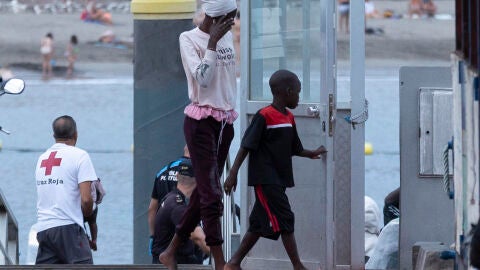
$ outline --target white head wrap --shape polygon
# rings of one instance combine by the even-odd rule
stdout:
[[[371,198],[365,195],[365,254],[370,257],[372,256],[373,252],[378,240],[378,236],[380,232],[380,211],[378,206],[376,202]]]
[[[236,9],[237,9],[236,0],[203,0],[203,6],[202,6],[205,12],[205,14],[211,17],[215,17],[222,16]]]

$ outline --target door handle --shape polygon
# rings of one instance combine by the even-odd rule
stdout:
[[[334,134],[334,123],[336,119],[335,114],[336,114],[336,110],[335,105],[334,98],[333,94],[329,94],[329,135],[331,138]]]
[[[307,115],[310,116],[314,117],[315,118],[319,118],[320,114],[320,111],[318,106],[316,105],[312,106],[309,106],[307,109]]]

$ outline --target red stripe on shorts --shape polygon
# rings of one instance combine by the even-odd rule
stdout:
[[[279,232],[280,230],[280,228],[276,217],[271,211],[268,205],[267,200],[264,194],[263,193],[261,185],[257,185],[256,187],[255,185],[255,191],[260,202],[266,211],[269,219],[272,225],[272,228],[274,232]]]

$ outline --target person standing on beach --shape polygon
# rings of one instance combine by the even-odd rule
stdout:
[[[182,33],[179,39],[181,56],[188,83],[188,94],[191,102],[185,109],[184,133],[192,162],[197,183],[197,187],[192,194],[188,207],[176,230],[175,234],[167,249],[159,255],[159,260],[171,270],[177,268],[177,263],[175,257],[176,250],[189,238],[190,234],[201,220],[203,224],[207,242],[217,270],[223,269],[225,263],[222,248],[223,241],[220,219],[223,213],[222,192],[220,179],[234,134],[233,123],[238,116],[234,109],[236,101],[236,77],[235,54],[231,29],[234,24],[234,19],[237,9],[236,0],[204,0],[205,19],[199,27]]]
[[[54,51],[54,46],[53,37],[52,33],[47,33],[45,37],[42,38],[41,43],[40,51],[42,55],[42,74],[44,78],[50,77],[52,74],[52,67],[51,63]]]
[[[423,5],[421,0],[410,0],[408,4],[408,13],[410,18],[417,18],[423,15]]]
[[[269,83],[273,97],[272,104],[261,109],[255,114],[243,137],[240,148],[224,185],[225,194],[229,194],[236,189],[238,169],[249,154],[248,175],[248,185],[254,187],[256,200],[249,218],[250,225],[236,252],[225,266],[225,270],[239,270],[242,261],[246,255],[253,247],[260,237],[276,240],[281,236],[284,247],[295,270],[302,270],[306,269],[299,257],[294,232],[295,219],[286,193],[286,189],[294,186],[292,159],[292,155],[313,159],[319,159],[321,155],[327,152],[323,145],[314,150],[304,149],[297,132],[294,116],[288,109],[293,109],[298,106],[301,83],[295,74],[287,70],[278,70],[271,76]]]
[[[74,67],[74,64],[77,59],[79,50],[77,46],[78,42],[77,36],[76,35],[72,35],[68,44],[65,52],[65,56],[67,59],[68,64],[67,71],[67,77],[68,77],[72,76]]]
[[[430,18],[434,17],[436,13],[437,9],[437,7],[435,3],[433,3],[433,0],[423,0],[423,10],[426,15]]]
[[[88,238],[83,227],[84,223],[83,217],[92,215],[93,201],[91,194],[91,182],[98,179],[88,153],[80,148],[75,147],[78,136],[76,123],[72,117],[65,115],[55,119],[52,125],[55,144],[40,156],[37,163],[35,175],[37,190],[37,222],[34,226],[37,232],[37,238],[39,245],[35,264],[94,264]]]

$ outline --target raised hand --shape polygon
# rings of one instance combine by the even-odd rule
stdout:
[[[213,23],[210,27],[210,38],[208,46],[209,49],[213,49],[216,48],[216,45],[219,40],[229,31],[230,31],[232,27],[235,23],[234,22],[234,18],[225,15],[221,17],[220,18],[220,19],[214,21]]]

